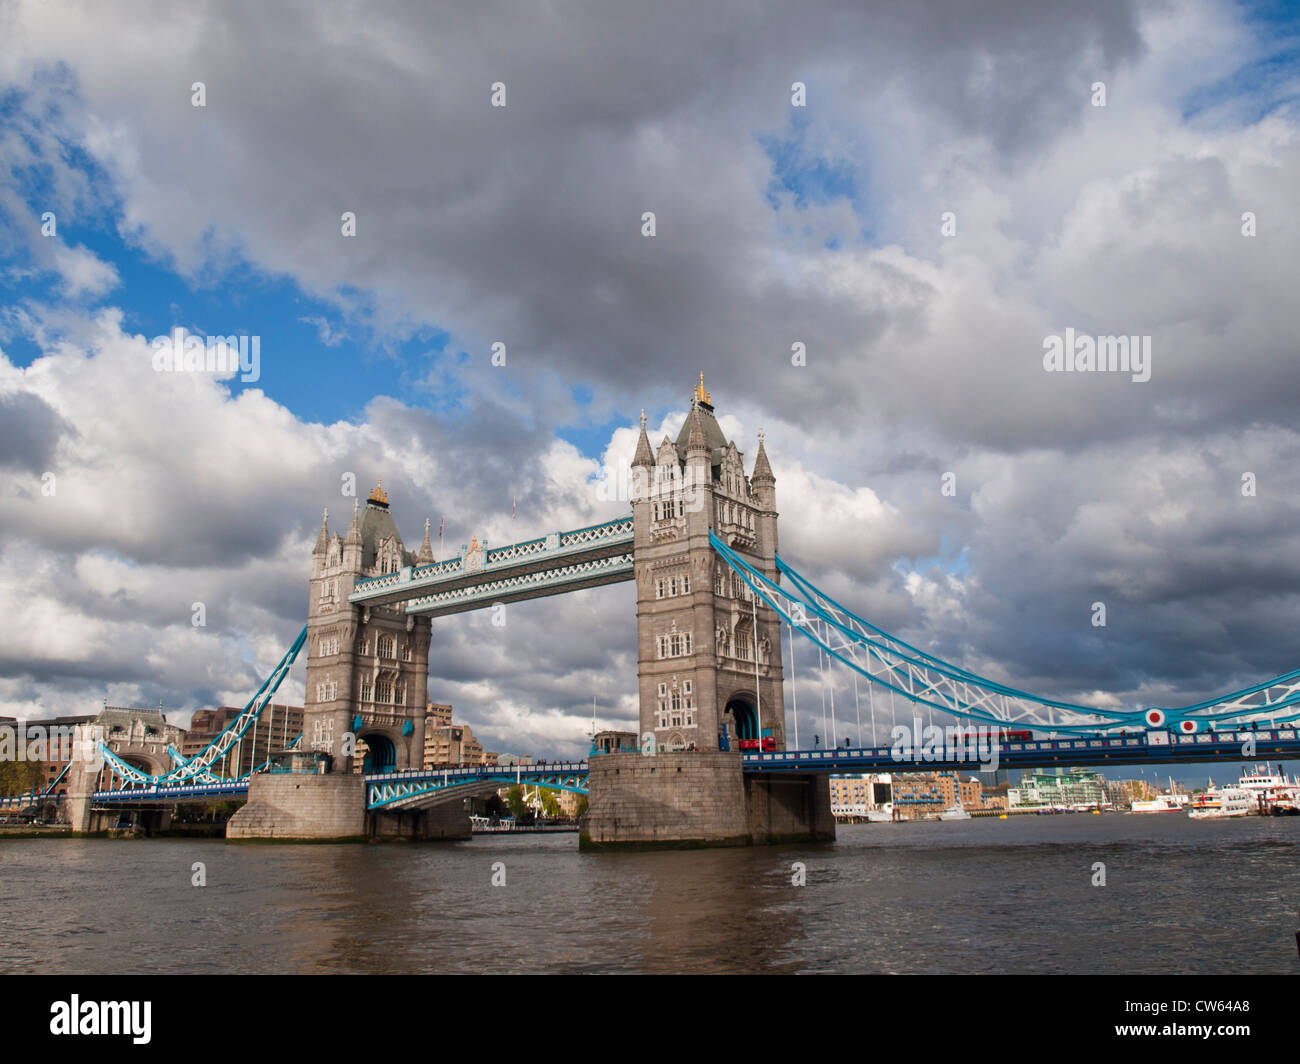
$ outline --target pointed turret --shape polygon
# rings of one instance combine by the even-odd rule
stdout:
[[[360,545],[362,541],[359,510],[359,500],[354,498],[354,508],[351,522],[344,540],[345,545]]]
[[[416,560],[419,565],[426,565],[431,564],[434,560],[430,537],[430,519],[426,518],[424,536]]]
[[[774,486],[775,480],[764,446],[765,434],[760,429],[758,434],[759,444],[753,472],[751,479],[756,487],[761,483]]]
[[[328,509],[323,509],[321,529],[313,551],[314,556],[323,554],[327,551],[329,538],[327,525],[328,515]]]
[[[654,457],[650,445],[646,429],[646,416],[643,408],[640,417],[640,433],[633,461],[633,467],[646,466],[654,466]]]
[[[706,459],[709,457],[709,449],[700,415],[699,403],[695,401],[692,405],[689,424],[690,428],[687,442],[686,453],[688,458],[698,455]]]

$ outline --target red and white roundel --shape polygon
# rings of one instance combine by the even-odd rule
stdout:
[[[1163,726],[1165,724],[1166,718],[1164,711],[1156,708],[1150,708],[1145,713],[1145,721],[1149,727],[1156,728]]]
[[[1193,734],[1197,732],[1198,728],[1198,723],[1193,720],[1184,719],[1179,725],[1180,731],[1184,734]]]

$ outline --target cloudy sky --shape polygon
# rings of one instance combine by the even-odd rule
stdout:
[[[323,507],[345,522],[344,475],[383,480],[408,546],[445,518],[445,554],[476,534],[496,545],[619,515],[601,478],[627,468],[642,407],[655,438],[679,427],[701,370],[725,428],[751,461],[762,428],[775,472],[785,559],[876,623],[969,668],[1055,698],[1101,698],[1123,707],[1192,702],[1300,666],[1300,446],[1294,305],[1300,266],[1300,22],[1289,5],[1209,2],[708,4],[140,3],[0,2],[0,597],[0,715],[86,712],[107,701],[180,711],[245,701],[304,623],[311,547]],[[635,720],[632,587],[623,585],[511,607],[503,628],[476,614],[435,622],[430,688],[494,748],[544,756],[585,752],[593,696],[602,726]],[[150,340],[173,330],[259,337],[260,375],[154,372]],[[1151,374],[1047,372],[1043,340],[1065,331],[1151,337]],[[802,657],[797,667],[804,732],[821,691]],[[282,693],[302,702],[301,666]],[[1093,627],[1092,603],[1106,603],[1107,627]]]

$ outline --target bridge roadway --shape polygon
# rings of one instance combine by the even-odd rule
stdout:
[[[1100,738],[1059,738],[999,744],[998,768],[1159,766],[1178,763],[1300,760],[1300,728],[1271,729],[1222,731],[1185,735],[1160,732]],[[365,776],[368,809],[400,809],[426,804],[440,792],[443,799],[517,783],[586,793],[587,760],[523,766],[480,766],[452,769],[419,769]],[[901,760],[890,747],[748,753],[741,756],[745,773],[861,773],[876,772],[977,771],[979,766],[972,749],[936,749],[934,760],[926,760],[922,749]],[[248,791],[246,780],[223,783],[94,792],[96,805],[242,797]],[[0,801],[0,806],[31,802],[30,794]],[[1255,752],[1246,754],[1243,747],[1253,739]]]

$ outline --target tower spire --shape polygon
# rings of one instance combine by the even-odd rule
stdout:
[[[362,540],[360,529],[359,506],[359,499],[354,498],[354,506],[352,518],[345,539],[345,544],[360,544]]]
[[[642,409],[640,419],[640,432],[634,457],[632,464],[634,468],[640,466],[653,466],[654,460],[646,429],[646,418],[644,409]]]
[[[709,449],[700,414],[700,400],[697,394],[693,399],[690,417],[690,428],[687,443],[687,456],[698,454],[708,457]]]
[[[764,447],[765,434],[761,428],[758,432],[759,444],[751,480],[756,484],[761,482],[774,485],[775,479]]]
[[[699,374],[699,382],[694,392],[694,396],[695,400],[703,404],[711,407],[711,395],[705,390],[702,370]]]
[[[324,553],[327,549],[328,543],[328,529],[327,525],[328,515],[328,509],[324,508],[322,515],[322,521],[319,536],[313,551],[314,554]]]
[[[434,559],[430,537],[430,527],[431,523],[430,519],[426,518],[424,529],[424,536],[417,557],[417,562],[421,565],[431,564]]]

